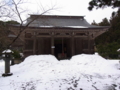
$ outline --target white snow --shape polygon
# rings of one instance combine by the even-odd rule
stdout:
[[[120,48],[116,51],[119,52],[120,52]]]
[[[22,63],[11,66],[11,73],[13,73],[13,75],[8,77],[2,77],[2,75],[4,72],[4,63],[1,59],[0,62],[0,90],[114,90],[114,87],[116,90],[120,90],[120,65],[119,60],[108,60],[103,58],[97,54],[90,55],[86,54],[83,54],[74,56],[69,60],[64,60],[58,61],[54,56],[50,55],[35,55],[27,57]]]
[[[51,27],[55,27],[53,26],[41,26],[41,25],[38,27],[46,27],[50,28]]]
[[[13,53],[13,51],[9,49],[7,49],[2,52],[3,53]]]
[[[75,28],[87,28],[89,27],[83,26],[62,26],[64,27]],[[38,26],[41,27],[46,27],[50,28],[51,27],[56,27],[54,26]]]
[[[89,27],[83,26],[63,26],[65,27],[76,28],[87,28]]]

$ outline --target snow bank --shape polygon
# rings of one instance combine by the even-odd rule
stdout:
[[[25,59],[23,63],[30,63],[34,61],[36,62],[37,61],[42,61],[53,62],[57,62],[58,61],[55,56],[51,55],[31,55],[33,56],[29,56],[26,58]]]
[[[4,66],[4,61],[2,60],[0,60],[0,67]]]
[[[13,74],[13,75],[9,77],[5,77],[5,78],[0,76],[0,82],[1,80],[0,87],[1,85],[0,90],[106,90],[112,88],[116,88],[116,90],[119,90],[120,84],[120,71],[118,67],[115,66],[119,65],[118,59],[117,61],[111,60],[107,60],[103,58],[97,54],[92,55],[82,54],[80,55],[73,56],[70,60],[64,60],[58,61],[54,56],[50,55],[35,55],[27,57],[23,62],[17,65],[15,65],[11,67],[11,71]],[[3,66],[1,64],[0,70],[0,74],[2,74],[1,72],[3,68],[2,69]],[[116,86],[116,87],[114,86],[115,84]]]
[[[105,59],[96,53],[94,54],[84,54],[76,55],[71,58],[72,61],[82,63],[91,62],[95,61],[102,62],[100,61],[105,61],[107,59]]]
[[[41,75],[42,74],[43,75],[45,74],[39,72],[43,72],[47,70],[54,65],[55,65],[56,61],[57,62],[59,61],[52,55],[31,55],[33,56],[28,56],[23,62],[18,65],[12,67],[13,69],[13,73],[16,73],[16,76],[18,74],[22,74],[22,75],[25,80],[29,80],[31,78]],[[24,75],[29,75],[27,77],[25,76],[24,78]],[[18,70],[15,68],[20,68]]]
[[[87,72],[90,73],[98,73],[102,75],[102,74],[106,75],[104,74],[109,74],[114,75],[115,74],[119,74],[119,73],[118,69],[120,65],[119,62],[120,61],[112,60],[108,60],[102,57],[96,53],[92,55],[88,54],[83,54],[74,56],[71,58],[71,62],[75,63],[79,65],[79,68],[82,68],[87,74]]]

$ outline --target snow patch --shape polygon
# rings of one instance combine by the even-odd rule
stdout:
[[[3,53],[13,53],[13,51],[9,49],[7,49],[2,52]]]

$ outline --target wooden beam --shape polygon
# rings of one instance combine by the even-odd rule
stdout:
[[[24,52],[33,52],[33,50],[24,50]]]
[[[33,47],[33,54],[36,54],[36,32],[34,32],[34,36]]]
[[[71,46],[72,50],[71,49],[72,52],[72,56],[75,55],[75,48],[74,43],[75,45],[74,38],[74,33],[73,31],[71,40],[71,44],[72,48]]]
[[[91,52],[90,41],[90,36],[88,31],[88,54],[92,53]]]
[[[54,32],[52,32],[51,39],[51,54],[54,55]]]

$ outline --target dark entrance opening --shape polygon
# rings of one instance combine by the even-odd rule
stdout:
[[[68,38],[55,38],[54,45],[55,43],[55,49],[54,50],[55,56],[59,59],[66,59],[70,58],[71,55],[70,50],[70,39]]]

